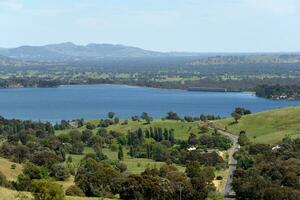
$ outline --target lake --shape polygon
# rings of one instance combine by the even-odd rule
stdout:
[[[62,86],[55,88],[36,88],[0,89],[0,115],[9,118],[27,119],[56,122],[62,119],[75,119],[80,118],[89,119],[105,117],[109,111],[113,111],[121,118],[126,118],[135,115],[139,115],[143,112],[148,112],[152,117],[157,118],[165,116],[167,112],[172,111],[176,112],[182,116],[186,115],[197,116],[201,114],[210,114],[219,115],[224,117],[229,116],[235,107],[244,107],[254,112],[283,107],[290,106],[300,105],[300,101],[278,101],[259,98],[251,93],[233,93],[211,92],[192,92],[180,90],[172,90],[148,88],[120,85],[77,85],[73,86]]]

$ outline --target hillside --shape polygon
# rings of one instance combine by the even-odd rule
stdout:
[[[215,124],[218,128],[224,129],[226,125],[228,130],[228,131],[237,134],[242,130],[246,131],[246,133],[251,141],[255,143],[268,143],[273,144],[278,142],[282,140],[286,135],[293,138],[300,137],[300,107],[290,107],[286,108],[262,112],[244,116],[239,120],[238,124],[233,124],[234,120],[231,118],[216,121]]]
[[[273,63],[271,64],[286,63],[291,63],[289,64],[295,63],[299,63],[300,61],[300,55],[296,53],[294,54],[272,54],[264,53],[266,54],[248,55],[233,55],[217,56],[213,56],[205,58],[200,59],[192,62],[191,65],[195,66],[208,65],[227,65],[246,64],[268,64]]]
[[[27,62],[16,59],[10,58],[5,56],[1,56],[0,54],[0,64],[1,68],[3,65],[4,67],[9,66],[17,67],[20,66],[28,66],[29,62],[28,64]]]

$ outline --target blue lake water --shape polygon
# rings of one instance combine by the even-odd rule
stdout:
[[[118,85],[78,85],[74,86],[61,86],[57,88],[32,88],[10,89],[0,89],[0,115],[9,118],[27,119],[56,122],[62,119],[74,119],[81,118],[90,119],[94,118],[105,117],[109,111],[113,111],[121,118],[126,118],[135,115],[139,115],[143,112],[148,112],[152,117],[157,118],[165,116],[167,112],[172,111],[176,112],[182,116],[188,115],[197,116],[201,114],[211,114],[223,116],[229,116],[233,109],[238,106],[247,108],[254,112],[283,107],[300,105],[300,101],[277,101],[258,98],[253,94],[249,93],[229,93],[207,92],[193,92],[178,90],[172,90],[137,87]]]

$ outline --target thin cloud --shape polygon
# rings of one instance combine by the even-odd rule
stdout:
[[[0,0],[0,9],[6,9],[11,10],[18,11],[23,9],[23,5],[20,1],[14,0]]]

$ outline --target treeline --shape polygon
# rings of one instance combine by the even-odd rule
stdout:
[[[278,84],[274,85],[260,85],[256,87],[255,88],[256,95],[260,97],[274,99],[299,99],[300,97],[300,86],[296,85],[281,85]]]

